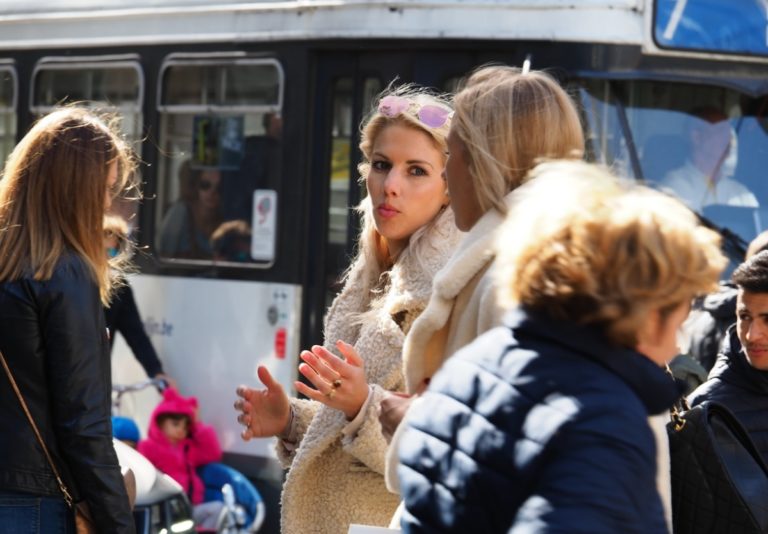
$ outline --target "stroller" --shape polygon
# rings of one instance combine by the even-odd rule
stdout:
[[[134,516],[138,534],[159,534],[163,532],[186,533],[204,532],[195,527],[192,517],[192,506],[182,487],[172,478],[156,469],[153,464],[137,451],[121,441],[137,442],[139,438],[138,426],[132,419],[119,416],[120,401],[123,394],[152,387],[162,390],[167,386],[164,381],[152,379],[134,384],[113,386],[113,436],[115,440],[115,447],[121,467],[130,467],[135,474],[137,494],[134,510]],[[205,486],[205,501],[218,500],[224,503],[217,521],[216,529],[208,532],[234,534],[259,532],[265,517],[265,506],[261,496],[253,484],[239,472],[221,463],[209,463],[199,468],[198,473]]]

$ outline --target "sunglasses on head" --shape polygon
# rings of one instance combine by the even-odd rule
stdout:
[[[403,113],[410,111],[413,107],[417,108],[412,112],[422,123],[431,128],[437,128],[446,124],[453,115],[453,111],[447,108],[435,104],[420,105],[412,100],[405,97],[394,95],[389,95],[381,99],[378,106],[378,112],[390,118],[394,118]]]
[[[198,189],[201,191],[208,191],[216,187],[216,186],[217,185],[212,182],[206,180],[202,180],[198,182]]]

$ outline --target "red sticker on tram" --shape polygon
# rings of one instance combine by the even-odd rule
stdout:
[[[287,333],[285,328],[279,328],[276,332],[275,336],[274,347],[277,358],[281,359],[285,359],[286,337]]]

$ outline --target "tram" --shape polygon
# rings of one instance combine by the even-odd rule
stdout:
[[[768,2],[761,0],[307,0],[211,2],[207,0],[1,0],[0,5],[0,156],[3,160],[37,116],[73,100],[116,112],[142,160],[143,201],[120,205],[141,248],[132,282],[146,326],[166,368],[184,390],[200,397],[201,417],[216,426],[226,452],[225,460],[251,476],[280,477],[267,439],[242,443],[232,408],[236,384],[257,384],[256,367],[263,363],[291,391],[299,349],[321,341],[323,316],[352,254],[357,221],[351,209],[363,194],[358,178],[358,125],[378,93],[394,79],[451,91],[470,70],[489,61],[549,70],[563,82],[580,105],[588,141],[588,158],[615,167],[626,177],[654,183],[685,160],[687,129],[695,108],[719,109],[730,129],[729,149],[719,162],[751,195],[748,202],[695,207],[721,230],[738,258],[745,244],[768,225]],[[142,372],[119,339],[113,353],[115,382],[133,382]],[[187,225],[191,209],[206,211],[210,234],[201,235]]]

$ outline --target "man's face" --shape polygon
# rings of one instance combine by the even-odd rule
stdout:
[[[768,293],[752,293],[739,288],[737,299],[737,334],[749,362],[756,370],[768,370]]]

